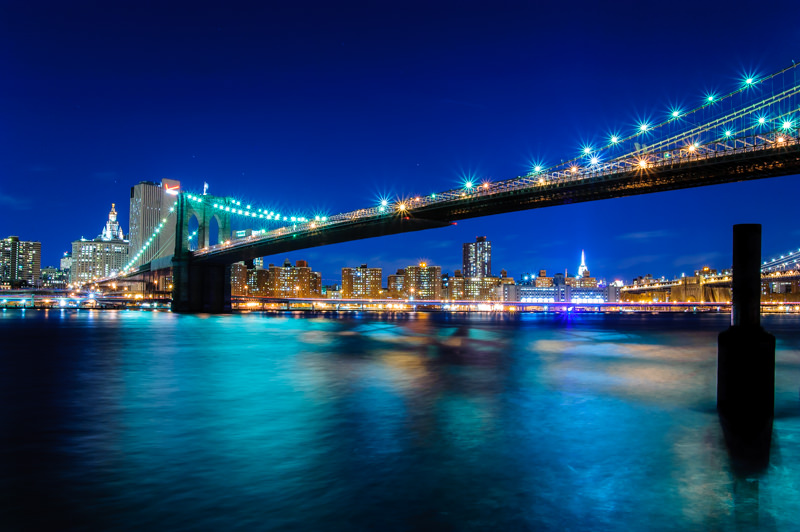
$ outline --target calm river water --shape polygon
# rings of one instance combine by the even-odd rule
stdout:
[[[716,336],[730,321],[726,315],[458,315],[436,314],[374,315],[238,314],[222,316],[190,316],[159,312],[71,310],[31,311],[5,310],[0,319],[0,530],[306,530],[311,531],[400,530],[798,530],[800,513],[800,317],[765,317],[763,325],[777,337],[776,420],[770,466],[761,472],[742,474],[731,466],[715,411]]]

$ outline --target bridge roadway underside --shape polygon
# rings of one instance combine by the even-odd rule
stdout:
[[[458,220],[524,210],[718,184],[800,174],[800,145],[790,146],[721,155],[697,160],[683,159],[673,164],[600,176],[588,176],[582,180],[531,186],[523,189],[472,193],[464,197],[413,208],[406,214],[393,213],[383,216],[338,223],[313,230],[286,234],[278,237],[240,243],[205,254],[173,258],[174,285],[173,310],[181,312],[230,312],[230,265],[235,262],[324,245],[447,226]]]
[[[483,194],[478,192],[459,199],[413,208],[403,217],[396,214],[388,214],[384,217],[343,223],[297,234],[240,245],[193,258],[194,262],[229,263],[325,245],[399,233],[447,226],[458,220],[525,210],[704,186],[790,175],[800,174],[800,146],[792,145],[762,151],[737,153],[699,160],[685,160],[671,165],[589,178],[580,181],[533,186],[523,189]]]

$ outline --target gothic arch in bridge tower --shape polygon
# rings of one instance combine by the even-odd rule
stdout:
[[[218,198],[207,196],[199,197],[181,194],[178,203],[178,222],[177,233],[182,237],[180,241],[180,252],[184,253],[193,249],[199,249],[229,240],[232,236],[231,215],[213,209],[213,203],[228,204],[227,198]],[[190,222],[193,218],[197,220],[196,235],[193,235],[194,229],[190,230]],[[216,241],[211,241],[212,221],[215,225]],[[195,244],[190,247],[190,237],[192,237],[191,242]],[[179,250],[176,241],[176,255]]]
[[[198,196],[182,193],[176,203],[176,242],[172,261],[173,283],[173,295],[172,310],[179,312],[206,312],[217,313],[230,311],[230,264],[202,262],[193,258],[192,249],[200,249],[216,243],[230,240],[232,236],[231,213],[234,206],[239,206],[231,199],[206,195]],[[216,226],[216,235],[215,242],[211,242],[212,224]],[[190,230],[190,220],[197,220],[197,229]]]

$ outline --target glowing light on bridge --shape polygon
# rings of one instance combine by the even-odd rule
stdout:
[[[640,123],[638,128],[640,132],[645,133],[643,132],[647,132],[650,128],[650,126],[648,123],[644,122],[642,123]]]
[[[616,135],[611,135],[610,138],[610,142],[613,144],[617,144],[620,140],[618,136]]]
[[[590,159],[590,163],[593,165],[597,165],[599,162],[599,158],[595,156]]]

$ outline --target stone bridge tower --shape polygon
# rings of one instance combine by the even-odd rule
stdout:
[[[235,206],[234,200],[210,195],[197,196],[186,193],[181,193],[176,204],[176,225],[175,248],[173,256],[173,290],[172,311],[177,312],[201,312],[216,313],[231,312],[231,289],[230,264],[199,261],[193,258],[190,249],[190,237],[189,224],[192,217],[196,217],[198,224],[197,234],[198,250],[210,245],[210,229],[212,220],[216,220],[218,225],[218,242],[221,243],[231,239],[231,215],[223,209],[214,208],[215,204],[219,206]]]

